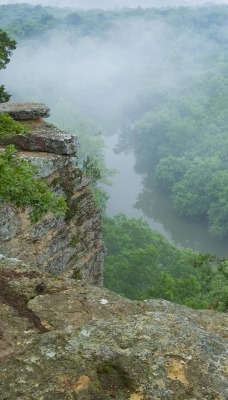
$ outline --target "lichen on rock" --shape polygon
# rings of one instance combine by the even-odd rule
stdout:
[[[156,300],[141,302],[127,300],[101,287],[82,285],[74,280],[51,276],[14,260],[3,259],[0,263],[0,281],[4,280],[12,299],[19,299],[23,292],[23,305],[30,313],[21,313],[16,304],[1,295],[0,307],[2,319],[0,348],[1,366],[0,377],[1,381],[0,398],[7,400],[22,399],[47,400],[51,399],[118,400],[159,400],[163,399],[196,400],[227,399],[227,339],[228,319],[226,314],[209,311],[198,311],[164,301]]]

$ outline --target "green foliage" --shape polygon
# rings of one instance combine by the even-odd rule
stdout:
[[[158,184],[159,188],[163,190],[165,192],[171,192],[173,187],[175,183],[180,181],[181,180],[188,169],[190,164],[190,162],[185,156],[179,157],[171,156],[167,156],[169,157],[162,158],[157,166],[155,171]]]
[[[107,203],[109,197],[107,193],[104,189],[97,185],[96,185],[92,187],[93,201],[94,199],[95,204],[99,209],[102,213],[104,213],[106,209]]]
[[[209,306],[209,302],[208,293],[203,293],[205,282],[204,276],[198,269],[194,267],[192,260],[198,255],[189,249],[179,249],[174,246],[165,239],[158,233],[150,229],[148,225],[141,220],[129,219],[121,214],[113,218],[106,218],[104,226],[104,239],[107,250],[107,254],[105,258],[104,282],[107,287],[131,299],[161,298],[197,308],[204,308]],[[210,266],[207,264],[207,271],[210,271]]]
[[[172,195],[174,203],[180,214],[185,214],[183,215],[189,216],[194,219],[200,218],[206,215],[212,201],[208,191],[208,187],[215,172],[220,167],[219,160],[213,157],[204,159],[198,157],[193,159],[189,168],[184,175],[183,178],[173,185],[172,191],[173,195]]]
[[[223,312],[228,310],[228,259],[220,259],[210,254],[199,254],[194,256],[193,260],[189,260],[195,268],[199,270],[204,283],[202,290],[207,296],[210,307],[218,310]]]
[[[6,68],[6,65],[9,63],[10,59],[11,54],[12,56],[12,52],[16,47],[16,42],[15,40],[11,40],[6,33],[0,29],[0,69]]]
[[[4,85],[0,85],[0,103],[8,102],[11,96],[5,91],[5,87]]]
[[[219,259],[209,254],[202,254],[194,252],[189,249],[178,249],[156,232],[150,229],[148,225],[141,220],[129,219],[121,214],[113,218],[106,218],[104,226],[104,238],[107,251],[105,259],[104,280],[105,286],[118,293],[132,299],[141,300],[151,298],[160,298],[195,308],[211,308],[225,312],[228,308],[228,261]]]
[[[15,40],[11,40],[5,32],[0,29],[0,70],[6,68],[6,65],[9,63],[10,59],[11,54],[12,56],[12,52],[16,47],[16,42]],[[9,100],[10,96],[5,90],[5,89],[4,85],[0,85],[0,103],[5,102]]]
[[[221,170],[214,173],[210,181],[207,186],[208,192],[209,197],[210,196],[211,200],[211,204],[208,211],[208,216],[210,231],[214,234],[218,236],[223,236],[227,234],[228,230],[228,170]]]
[[[37,222],[46,212],[52,212],[57,216],[64,214],[67,208],[65,200],[62,196],[57,196],[50,190],[42,179],[36,178],[37,168],[29,162],[19,157],[13,145],[11,145],[6,147],[5,151],[0,154],[0,201],[13,203],[16,207],[30,207],[30,217],[32,222]]]
[[[215,71],[217,66],[213,66],[213,71],[209,71],[204,75],[199,71],[191,78],[189,82],[171,89],[161,88],[163,102],[159,102],[148,112],[148,106],[144,102],[139,104],[137,113],[142,115],[135,121],[134,128],[124,133],[124,139],[135,151],[137,162],[137,170],[148,175],[144,182],[152,182],[151,177],[156,177],[157,187],[170,194],[177,211],[180,214],[196,220],[207,219],[210,233],[221,237],[228,234],[228,194],[227,190],[228,184],[228,151],[227,128],[228,82],[226,70]],[[150,89],[153,90],[152,81]]]
[[[95,185],[101,178],[101,171],[96,160],[91,159],[88,155],[83,161],[82,166],[82,170],[85,175],[87,175],[90,179],[90,185]]]
[[[16,134],[27,135],[31,134],[30,130],[26,126],[22,124],[17,122],[6,113],[2,113],[1,115],[0,113],[0,138],[6,138],[12,136]]]
[[[36,6],[32,6],[28,4],[13,4],[8,6],[4,5],[1,6],[0,19],[1,27],[14,37],[23,38],[31,38],[46,31],[47,29],[51,29],[55,27],[58,22],[53,15],[47,12],[47,10],[43,7],[38,5]]]

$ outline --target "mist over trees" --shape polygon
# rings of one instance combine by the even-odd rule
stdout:
[[[27,0],[26,3],[34,5],[40,4],[45,6],[62,7],[67,7],[87,9],[99,8],[104,9],[108,9],[130,7],[130,8],[145,7],[149,8],[153,7],[182,6],[189,6],[201,4],[227,4],[228,2],[227,0],[215,0],[211,1],[205,0],[38,0]],[[1,0],[0,4],[13,4],[17,3],[22,4],[26,2],[24,0]]]

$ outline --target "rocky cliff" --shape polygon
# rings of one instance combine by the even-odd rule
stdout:
[[[43,119],[49,116],[50,111],[45,105],[33,103],[5,103],[0,105],[0,112],[6,112],[13,118],[29,127],[31,135],[17,135],[6,138],[0,140],[0,146],[4,147],[8,144],[14,144],[19,150],[21,156],[26,158],[38,167],[38,173],[56,193],[65,195],[69,209],[66,215],[60,218],[56,218],[49,212],[38,224],[31,224],[27,210],[21,210],[13,207],[9,204],[1,204],[0,209],[0,252],[9,257],[16,257],[34,267],[55,274],[63,273],[70,274],[74,273],[75,277],[83,281],[98,284],[102,284],[103,248],[101,222],[99,211],[95,207],[89,185],[88,179],[76,165],[76,159],[78,147],[76,137],[60,130]]]
[[[26,120],[32,131],[32,136],[10,138],[20,150],[22,156],[32,160],[39,168],[39,174],[59,193],[63,193],[67,199],[69,207],[68,215],[58,219],[49,214],[35,225],[31,224],[26,210],[20,211],[7,204],[0,207],[0,251],[8,257],[0,256],[0,400],[163,400],[228,400],[228,319],[226,314],[195,310],[160,300],[138,302],[125,299],[101,287],[92,284],[102,283],[102,270],[103,248],[101,237],[101,226],[99,214],[94,206],[87,179],[77,167],[74,160],[77,150],[75,138],[44,122],[42,118],[48,116],[48,111],[44,106],[11,104],[6,110],[17,120]],[[81,281],[68,277],[74,269]],[[5,139],[0,145],[7,145]]]

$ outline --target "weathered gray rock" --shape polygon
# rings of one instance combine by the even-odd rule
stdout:
[[[16,147],[18,149],[30,151],[38,151],[58,154],[63,155],[76,155],[78,148],[78,142],[76,136],[72,135],[60,130],[52,124],[47,123],[42,120],[37,121],[30,121],[24,124],[31,129],[32,135],[15,135],[5,138],[0,138],[0,145],[5,146],[13,143]]]
[[[29,218],[29,209],[18,209],[9,204],[0,204],[0,251],[9,257],[16,257],[27,263],[32,267],[36,267],[54,274],[75,274],[84,282],[95,284],[103,284],[103,269],[104,247],[102,240],[102,228],[100,212],[95,205],[89,185],[89,180],[76,165],[77,141],[76,137],[60,130],[54,126],[39,119],[25,122],[31,131],[31,136],[20,135],[0,140],[0,145],[15,144],[17,148],[23,149],[19,151],[21,156],[27,159],[38,167],[38,176],[45,179],[50,188],[57,194],[65,197],[68,207],[66,215],[56,219],[51,213],[46,214],[43,219],[36,224],[32,224]]]
[[[42,118],[46,118],[50,116],[50,109],[45,105],[41,103],[28,103],[30,102],[24,103],[9,102],[5,103],[1,103],[0,106],[0,114],[4,112],[8,113],[13,119],[18,120],[32,120]]]
[[[71,157],[64,155],[60,155],[52,153],[40,152],[19,151],[20,156],[25,159],[33,162],[31,163],[37,167],[37,175],[41,178],[46,178],[52,175],[53,174],[60,172],[59,171],[68,167],[74,162],[76,163]]]
[[[21,225],[19,220],[17,216],[17,213],[11,206],[7,205],[1,205],[0,220],[0,243],[3,242],[8,241],[13,238],[17,235],[21,228]]]
[[[1,259],[0,264],[0,301],[1,325],[0,356],[1,360],[0,377],[0,399],[53,400],[69,399],[88,400],[215,400],[227,400],[227,383],[228,343],[227,339],[228,323],[228,315],[209,311],[196,311],[164,301],[135,302],[123,298],[103,288],[81,285],[73,280],[52,277],[22,264],[18,261]]]
[[[103,284],[103,267],[104,247],[102,239],[102,225],[99,210],[95,207],[92,194],[88,186],[88,180],[82,176],[81,171],[71,163],[69,157],[58,156],[51,154],[39,153],[26,153],[22,155],[28,158],[38,166],[40,176],[46,177],[48,183],[55,193],[65,196],[68,206],[67,215],[57,218],[50,213],[46,214],[36,225],[30,222],[28,209],[18,209],[10,205],[0,204],[0,251],[9,257],[19,258],[30,265],[54,274],[64,273],[69,274],[75,273],[84,282],[95,284]]]

